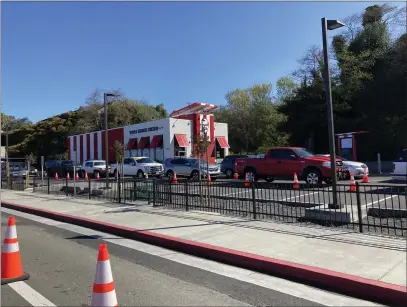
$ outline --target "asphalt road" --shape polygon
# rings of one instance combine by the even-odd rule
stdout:
[[[303,285],[189,256],[152,246],[67,224],[60,223],[21,213],[15,213],[18,235],[24,270],[32,276],[29,280],[2,286],[1,296],[2,306],[88,306],[91,296],[99,243],[108,243],[115,288],[120,306],[304,306],[331,306],[339,304],[345,306],[375,306],[375,304],[332,293]],[[3,209],[1,220],[3,234],[9,214],[3,213],[8,209]]]

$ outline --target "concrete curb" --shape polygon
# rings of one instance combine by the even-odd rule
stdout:
[[[404,306],[407,296],[407,288],[402,286],[364,278],[309,266],[271,258],[221,247],[160,234],[88,219],[7,202],[1,200],[1,206],[7,208],[63,222],[68,223],[127,238],[196,256],[255,271],[292,280],[344,294],[392,306]]]

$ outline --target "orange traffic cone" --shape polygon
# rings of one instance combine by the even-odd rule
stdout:
[[[96,175],[96,180],[99,180],[100,178],[99,172],[97,172]]]
[[[66,179],[69,180],[70,178],[69,172],[67,172]]]
[[[352,173],[351,172],[351,177],[350,182],[351,180],[350,184],[350,188],[349,191],[352,192],[356,192],[356,182],[354,178],[354,174]]]
[[[299,189],[299,183],[298,178],[296,173],[294,173],[294,179],[293,188],[295,189]]]
[[[210,174],[208,174],[207,179],[208,184],[212,184],[210,183],[212,182]]]
[[[367,174],[367,170],[365,167],[364,171],[363,180],[362,178],[362,183],[369,183],[369,179]]]
[[[76,171],[75,180],[79,180],[79,176],[77,172]]]
[[[177,183],[178,181],[175,171],[172,179],[172,183]]]
[[[145,173],[145,177],[144,175],[145,179],[148,179],[148,173]]]
[[[233,178],[235,179],[239,179],[239,176],[237,172],[235,172]]]
[[[20,254],[16,228],[15,219],[13,216],[9,216],[8,225],[4,242],[2,249],[1,260],[1,285],[6,284],[12,282],[20,281],[29,279],[29,275],[24,272],[22,266],[21,254]]]
[[[245,178],[245,187],[250,187],[250,184],[249,177],[248,173],[246,173]]]
[[[112,274],[107,246],[106,244],[100,244],[97,262],[95,278],[93,286],[93,292],[92,297],[91,306],[112,306],[110,307],[118,306],[114,283]]]
[[[88,182],[88,175],[86,171],[85,173],[85,178],[84,176],[86,182],[87,180]]]
[[[59,173],[55,173],[55,180],[58,180],[59,179],[58,174]]]

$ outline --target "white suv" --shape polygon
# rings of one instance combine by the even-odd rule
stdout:
[[[89,177],[89,175],[93,175],[96,178],[98,173],[100,177],[105,176],[106,176],[106,161],[104,160],[89,160],[84,162],[81,168],[81,177],[86,175],[84,174],[87,173]],[[110,171],[109,170],[109,173],[110,175]],[[109,169],[110,170],[110,166]]]
[[[392,179],[395,180],[407,180],[407,149],[403,149],[399,154],[397,158],[393,163],[393,168]]]
[[[124,159],[123,170],[123,176],[135,176],[139,178],[144,178],[147,173],[149,177],[157,177],[159,178],[163,176],[164,168],[162,164],[156,162],[148,157],[132,157]],[[118,172],[120,175],[120,168],[118,168],[117,164],[112,164],[113,172],[116,178]]]

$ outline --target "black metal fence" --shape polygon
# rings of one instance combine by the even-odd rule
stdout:
[[[333,193],[331,185],[323,185],[313,186],[301,184],[298,189],[294,189],[292,184],[286,183],[274,183],[260,182],[247,184],[241,181],[226,181],[218,180],[212,183],[183,180],[173,183],[166,179],[110,179],[106,181],[105,179],[73,180],[47,178],[43,180],[36,178],[31,184],[34,192],[90,198],[105,199],[116,202],[129,203],[140,201],[146,201],[154,206],[182,210],[194,210],[246,217],[253,219],[272,220],[288,223],[316,224],[351,229],[360,232],[372,232],[394,236],[407,236],[407,187],[400,185],[357,184],[352,187],[348,184],[337,184],[337,204],[333,204]],[[23,183],[14,182],[3,184],[3,188],[22,189]]]

